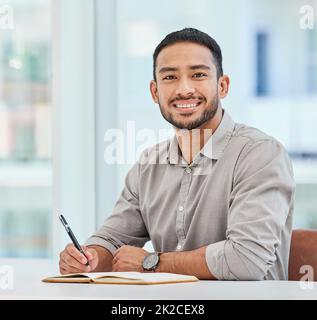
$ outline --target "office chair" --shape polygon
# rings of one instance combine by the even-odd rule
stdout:
[[[289,263],[289,280],[298,281],[309,272],[307,267],[303,267],[303,270],[301,270],[301,266],[311,266],[313,271],[313,277],[314,281],[317,281],[317,230],[295,229],[297,230],[293,230],[292,235],[290,252]],[[307,277],[303,279],[307,279]]]

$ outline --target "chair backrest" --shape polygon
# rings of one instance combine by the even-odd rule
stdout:
[[[293,280],[298,281],[308,272],[308,268],[313,271],[313,276],[314,281],[317,281],[317,230],[311,230],[297,229],[292,231],[292,235],[290,252],[289,263],[289,280]],[[302,266],[311,266],[307,268]],[[301,271],[301,266],[303,268]]]

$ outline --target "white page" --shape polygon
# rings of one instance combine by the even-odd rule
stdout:
[[[140,280],[152,281],[175,280],[191,280],[196,279],[196,277],[188,275],[175,274],[171,273],[150,273],[130,272],[100,272],[96,273],[85,274],[91,278],[113,277],[117,277],[124,278]]]

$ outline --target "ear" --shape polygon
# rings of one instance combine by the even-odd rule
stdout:
[[[229,89],[230,81],[229,77],[226,75],[224,75],[220,77],[218,81],[218,95],[220,99],[222,99],[226,97],[228,93]]]
[[[156,81],[152,80],[151,79],[150,86],[150,90],[153,101],[154,101],[157,105],[159,101],[157,89],[157,85]]]

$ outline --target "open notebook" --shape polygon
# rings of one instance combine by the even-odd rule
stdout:
[[[151,273],[129,272],[98,272],[96,273],[86,273],[70,274],[55,276],[42,279],[43,282],[60,283],[85,283],[108,284],[134,284],[132,285],[141,284],[154,284],[177,283],[198,281],[198,279],[194,276],[185,275],[169,273]]]

